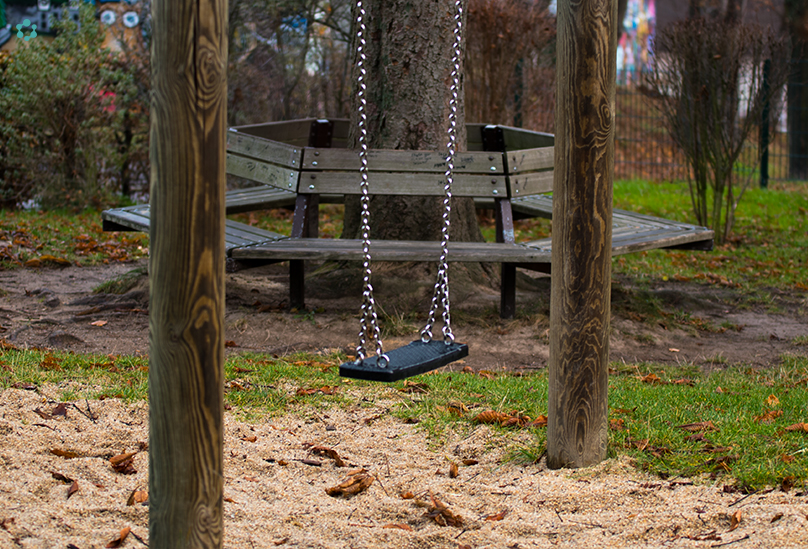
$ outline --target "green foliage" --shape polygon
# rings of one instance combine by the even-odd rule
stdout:
[[[33,197],[43,207],[80,207],[105,204],[110,174],[119,171],[120,155],[115,143],[115,129],[121,125],[126,109],[120,107],[132,93],[133,80],[127,72],[115,69],[115,56],[102,46],[106,35],[95,18],[92,6],[81,5],[79,28],[67,18],[57,24],[58,33],[52,43],[44,39],[22,43],[14,53],[0,81],[0,133],[7,146],[7,164],[0,186],[0,197],[6,202],[20,202]]]

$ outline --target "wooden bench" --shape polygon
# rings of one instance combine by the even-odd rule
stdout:
[[[230,128],[227,140],[227,172],[259,184],[255,187],[227,192],[227,213],[294,206],[293,226],[290,238],[229,220],[226,225],[227,256],[233,261],[246,265],[290,261],[290,306],[302,308],[305,300],[304,261],[363,260],[361,240],[318,239],[318,211],[320,202],[342,202],[345,196],[359,193],[359,158],[355,151],[344,148],[348,138],[347,120],[304,120]],[[494,209],[496,221],[496,242],[450,242],[448,258],[449,262],[493,262],[502,264],[501,317],[510,319],[515,313],[515,284],[517,267],[549,273],[551,260],[551,238],[515,244],[513,219],[552,216],[553,156],[553,136],[514,128],[471,124],[467,126],[467,152],[457,154],[453,195],[473,198],[479,209]],[[442,196],[446,158],[434,151],[369,151],[370,194]],[[713,232],[705,228],[615,209],[613,216],[613,255],[659,248],[712,249]],[[440,242],[370,240],[373,261],[437,261],[440,255]],[[102,215],[105,230],[146,230],[148,226],[148,205],[105,211]]]

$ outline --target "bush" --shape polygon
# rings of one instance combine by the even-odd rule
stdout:
[[[735,211],[752,177],[738,183],[734,168],[743,149],[749,145],[753,129],[757,128],[766,104],[780,95],[786,80],[788,64],[788,46],[786,40],[757,25],[736,23],[730,24],[722,20],[697,18],[675,23],[659,32],[655,41],[656,59],[652,70],[646,77],[646,85],[659,100],[655,104],[660,110],[671,138],[684,153],[690,166],[690,188],[693,207],[697,222],[714,230],[716,243],[722,243],[732,231]],[[772,115],[780,111],[776,108],[770,108]],[[772,121],[768,126],[773,130],[777,125]]]
[[[90,6],[81,5],[79,27],[67,19],[57,23],[57,36],[51,43],[43,38],[20,43],[0,79],[0,112],[4,113],[0,123],[0,141],[5,142],[5,165],[0,173],[0,197],[7,203],[20,203],[33,198],[42,207],[99,207],[108,202],[112,192],[111,183],[120,170],[120,153],[114,134],[121,126],[126,110],[116,105],[132,94],[132,78],[125,70],[115,70],[115,55],[103,47],[105,35]]]

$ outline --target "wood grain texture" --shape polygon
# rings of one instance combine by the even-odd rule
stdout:
[[[567,0],[558,2],[558,35],[555,173],[553,213],[552,276],[547,447],[548,466],[552,468],[589,466],[606,458],[607,430],[607,381],[612,219],[612,192],[614,153],[614,113],[616,26],[616,0]]]
[[[154,549],[221,548],[223,536],[222,498],[223,486],[223,409],[225,217],[226,46],[227,6],[225,0],[155,0],[152,5],[153,20],[151,130],[150,359],[149,382],[150,416],[150,518],[149,546]]]

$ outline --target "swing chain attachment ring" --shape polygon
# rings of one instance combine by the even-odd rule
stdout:
[[[367,356],[366,345],[368,339],[376,343],[377,365],[382,368],[387,368],[390,359],[384,352],[371,280],[371,269],[369,207],[368,161],[366,98],[366,79],[367,73],[365,68],[366,54],[366,31],[365,18],[366,12],[362,0],[357,0],[357,33],[358,115],[360,169],[361,209],[361,229],[363,244],[363,302],[361,310],[359,341],[356,351],[356,364],[361,363]]]
[[[455,339],[451,329],[449,292],[448,265],[447,259],[452,195],[451,191],[454,175],[454,165],[457,146],[457,140],[456,133],[459,89],[463,10],[462,5],[462,0],[455,0],[456,11],[455,16],[454,43],[452,47],[452,71],[451,76],[449,126],[447,131],[449,140],[446,160],[447,168],[445,174],[443,224],[441,234],[441,254],[436,282],[427,323],[421,332],[421,341],[427,343],[432,340],[432,330],[439,305],[443,309],[442,317],[443,323],[442,333],[445,345],[451,345]]]

